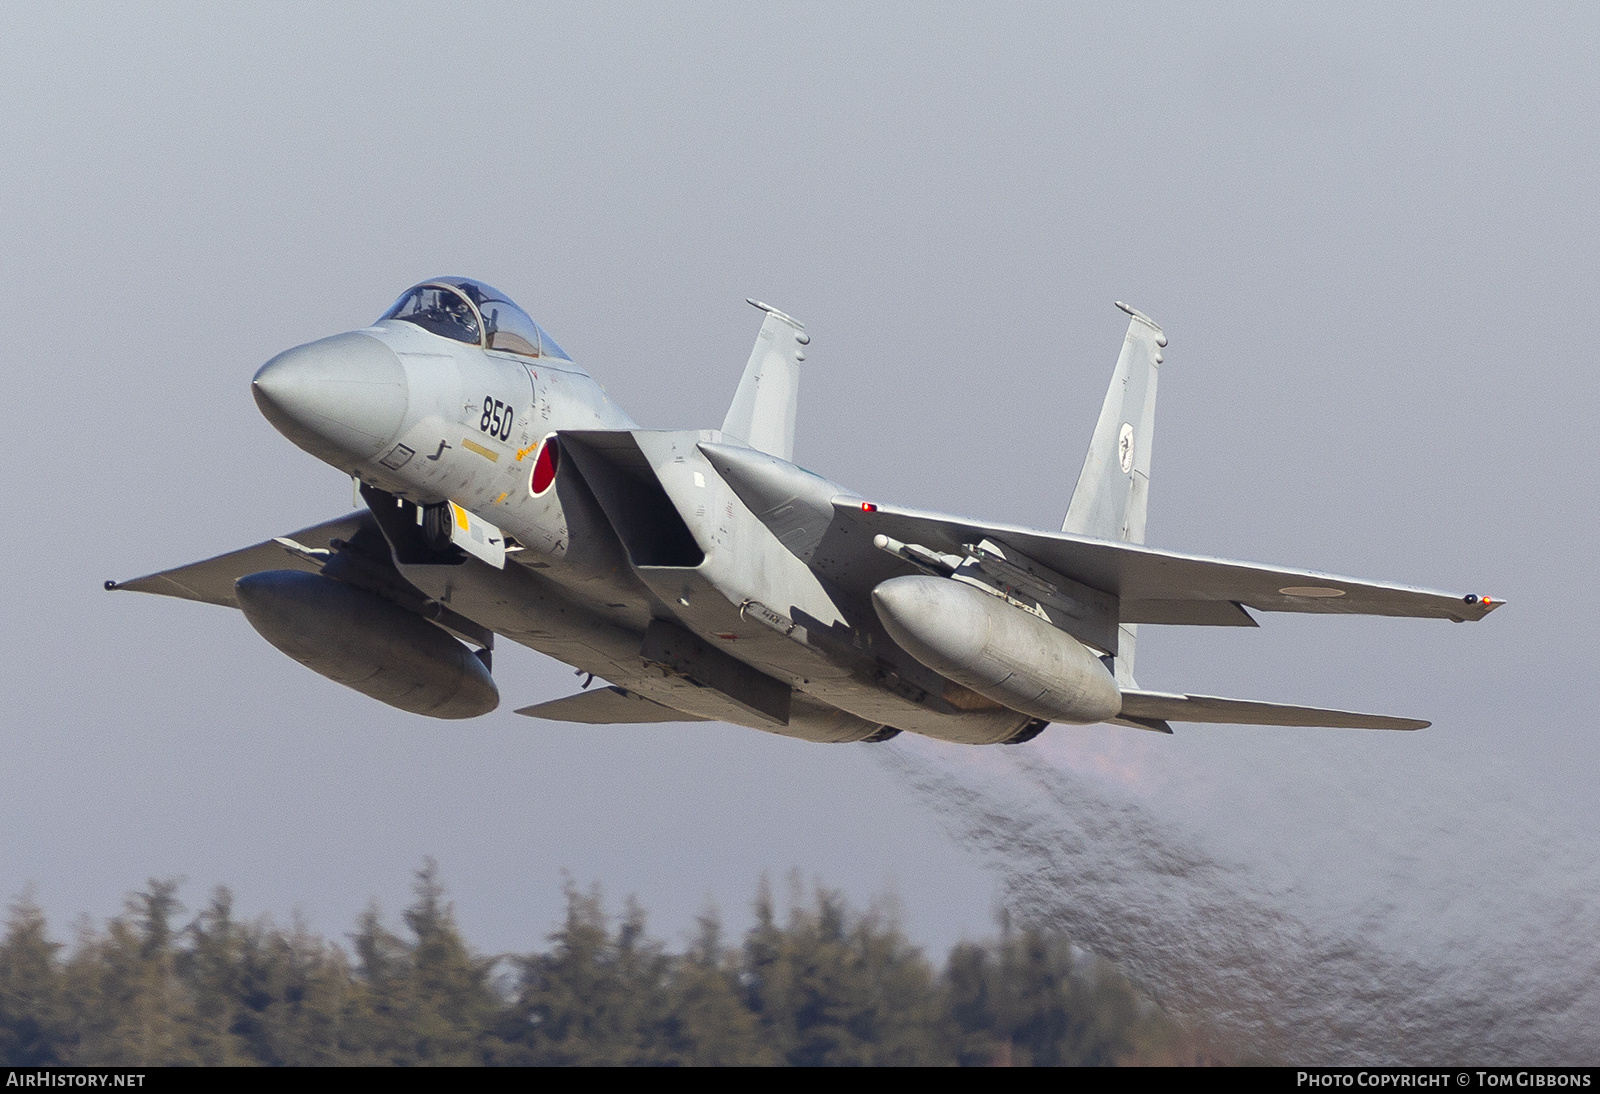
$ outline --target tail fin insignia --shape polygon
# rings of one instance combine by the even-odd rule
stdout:
[[[1101,412],[1062,526],[1062,532],[1136,544],[1144,544],[1158,372],[1167,340],[1159,325],[1139,311],[1118,300],[1117,306],[1131,317],[1123,345]],[[1132,672],[1136,635],[1135,625],[1124,623],[1119,629],[1118,651],[1113,668],[1120,686],[1134,687]]]
[[[1119,301],[1118,306],[1131,316],[1124,344],[1062,526],[1064,532],[1132,543],[1144,543],[1158,370],[1167,338],[1154,321]]]

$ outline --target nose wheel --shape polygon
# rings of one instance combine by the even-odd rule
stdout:
[[[422,531],[428,547],[437,551],[446,550],[452,543],[453,518],[449,502],[426,506],[422,510]]]

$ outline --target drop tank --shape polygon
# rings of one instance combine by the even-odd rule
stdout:
[[[482,660],[441,628],[377,595],[323,575],[293,569],[250,574],[235,582],[235,598],[250,624],[276,648],[317,673],[396,708],[436,718],[457,719],[474,717],[494,710],[500,702],[496,685]]]
[[[892,638],[921,663],[980,694],[1017,711],[1055,722],[1090,724],[1114,718],[1121,709],[1121,694],[1110,672],[1090,650],[1068,634],[1033,615],[964,582],[933,576],[906,576],[884,581],[872,593],[875,610]]]

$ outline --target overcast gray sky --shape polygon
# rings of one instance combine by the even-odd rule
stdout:
[[[1016,866],[939,799],[966,769],[995,799],[1072,816],[1073,802],[1009,797],[1008,779],[1069,778],[1271,881],[1257,898],[1290,903],[1314,879],[1337,879],[1336,933],[1378,920],[1422,924],[1443,900],[1466,938],[1557,930],[1539,909],[1552,901],[1595,923],[1594,671],[1597,391],[1586,343],[1597,308],[1597,10],[1585,4],[1499,12],[1449,5],[1015,8],[473,5],[16,9],[0,44],[0,323],[10,475],[0,747],[0,895],[31,885],[60,928],[79,911],[102,917],[147,876],[185,875],[190,903],[227,882],[247,911],[304,912],[315,929],[338,936],[371,896],[397,912],[422,856],[436,855],[470,937],[489,951],[536,946],[559,914],[561,871],[639,897],[673,939],[710,897],[737,923],[758,876],[798,868],[866,899],[892,888],[915,938],[935,946],[988,931],[995,900],[1016,897]],[[1256,632],[1148,628],[1137,673],[1145,686],[1423,715],[1436,726],[1414,735],[1190,728],[1162,741],[1119,728],[1064,729],[998,764],[921,741],[824,748],[725,726],[573,728],[526,721],[510,708],[568,692],[571,670],[512,647],[496,655],[505,708],[472,724],[443,724],[398,713],[305,672],[225,610],[99,589],[346,512],[350,484],[276,435],[248,398],[249,375],[277,350],[372,321],[409,283],[446,272],[480,277],[510,292],[647,427],[718,424],[759,325],[749,295],[798,315],[813,334],[796,445],[799,461],[872,497],[1056,528],[1126,325],[1114,298],[1151,313],[1170,334],[1153,453],[1152,544],[1493,594],[1512,603],[1482,624],[1267,617]],[[1589,999],[1559,1019],[1593,1044],[1600,1017]],[[1140,967],[1140,939],[1104,937],[1111,956]],[[1422,935],[1408,926],[1383,935],[1401,959]]]

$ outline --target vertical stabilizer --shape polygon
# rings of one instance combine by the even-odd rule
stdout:
[[[1116,305],[1132,317],[1113,376],[1061,530],[1067,533],[1140,544],[1144,543],[1158,373],[1167,340],[1160,327],[1148,317],[1120,301]],[[1134,625],[1124,624],[1120,629],[1116,673],[1119,685],[1132,686],[1132,667],[1135,636]]]
[[[741,380],[722,427],[723,439],[729,443],[741,444],[792,462],[800,373],[799,362],[803,361],[809,340],[802,324],[782,312],[758,301],[748,301],[767,313]]]

